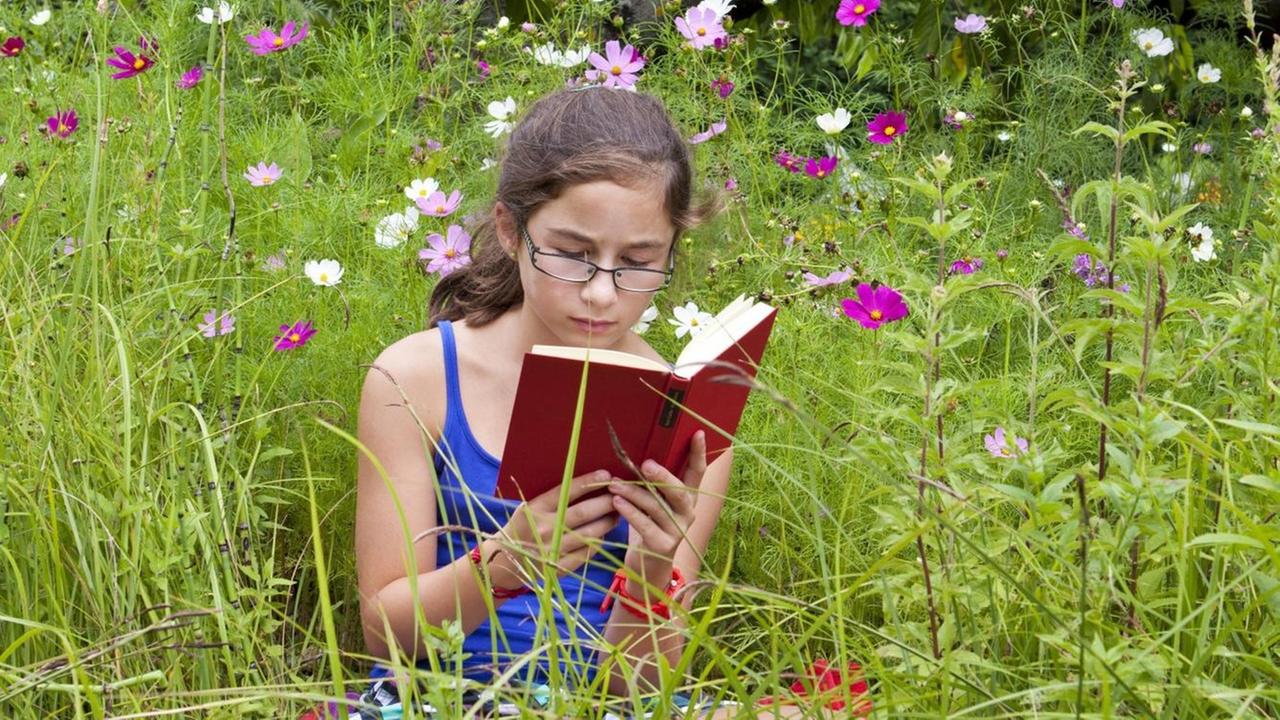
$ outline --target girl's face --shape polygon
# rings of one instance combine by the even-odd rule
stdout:
[[[656,292],[637,292],[616,288],[612,273],[597,271],[588,282],[572,282],[553,277],[539,268],[549,267],[543,252],[588,260],[604,268],[629,268],[668,269],[674,230],[663,207],[661,186],[648,182],[635,189],[606,180],[569,186],[559,197],[539,207],[527,220],[524,233],[513,222],[507,247],[516,251],[526,306],[562,344],[603,347],[617,346],[653,300]],[[531,261],[529,243],[539,252],[537,268]]]

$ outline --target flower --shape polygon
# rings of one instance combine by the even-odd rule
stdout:
[[[953,130],[959,130],[963,129],[965,123],[972,119],[969,114],[962,110],[955,110],[946,112],[943,122]]]
[[[477,62],[477,71],[481,79],[484,80],[488,78],[491,72],[491,66],[484,60],[480,58]]]
[[[110,75],[112,79],[126,79],[140,74],[154,65],[154,60],[141,52],[136,56],[122,46],[117,46],[113,48],[117,57],[108,58],[105,63],[122,71]]]
[[[1124,7],[1126,0],[1110,0],[1114,8],[1119,9]]]
[[[838,160],[836,156],[825,156],[820,158],[809,158],[805,164],[804,171],[808,176],[818,179],[822,179],[828,176],[835,170]]]
[[[1170,142],[1163,142],[1160,147],[1163,152],[1168,153],[1172,153],[1177,151],[1177,144]]]
[[[1221,70],[1208,63],[1202,63],[1197,70],[1197,78],[1201,84],[1211,84],[1219,82],[1221,78]]]
[[[270,27],[266,27],[257,34],[245,36],[245,40],[255,54],[260,56],[287,49],[299,43],[306,37],[309,25],[305,21],[299,29],[293,21],[287,21],[278,36]]]
[[[717,20],[729,15],[734,7],[734,3],[727,0],[703,0],[698,3],[697,7],[705,10],[709,10],[715,13]]]
[[[1083,281],[1086,287],[1106,286],[1111,277],[1105,265],[1095,260],[1087,253],[1076,255],[1074,261],[1073,272]],[[1114,287],[1121,292],[1129,292],[1129,283],[1122,283]]]
[[[195,17],[201,22],[207,24],[213,24],[215,20],[220,24],[230,20],[234,17],[235,10],[234,6],[225,1],[219,2],[217,11],[210,7],[203,7]]]
[[[300,321],[292,325],[285,324],[280,326],[281,335],[275,336],[274,351],[285,351],[299,348],[306,344],[317,331],[312,325],[311,321]]]
[[[262,267],[265,270],[271,272],[277,272],[284,269],[286,265],[286,257],[283,250],[265,258]]]
[[[204,73],[202,65],[196,65],[182,75],[178,81],[176,81],[176,86],[180,89],[192,89],[199,83]]]
[[[256,167],[250,166],[242,176],[248,180],[252,186],[260,187],[270,185],[277,181],[282,175],[282,169],[274,162],[268,165],[264,162],[260,162]]]
[[[1174,48],[1172,40],[1165,37],[1159,28],[1148,28],[1140,30],[1135,30],[1131,33],[1131,37],[1148,57],[1157,57],[1171,54]]]
[[[459,206],[462,196],[461,191],[455,190],[446,198],[444,191],[435,191],[425,198],[419,198],[415,201],[420,212],[425,215],[436,217],[444,217],[452,213]]]
[[[325,259],[317,261],[307,261],[304,266],[304,271],[314,284],[322,286],[333,286],[338,284],[343,276],[344,270],[338,261],[331,259]]]
[[[535,60],[541,64],[551,66],[558,66],[564,68],[574,67],[584,62],[590,53],[590,47],[585,45],[578,50],[567,49],[563,52],[557,49],[553,43],[547,43],[533,49],[532,53]]]
[[[821,277],[811,272],[805,272],[803,275],[805,281],[808,285],[817,287],[834,285],[846,282],[851,276],[851,269],[847,267],[842,269],[834,271],[825,277]]]
[[[1200,142],[1193,145],[1192,148],[1193,152],[1198,154],[1207,155],[1212,152],[1213,147],[1210,143],[1204,142]]]
[[[235,324],[236,318],[226,312],[219,314],[216,309],[212,309],[203,315],[203,323],[198,326],[205,338],[212,338],[216,336],[229,334],[235,330]]]
[[[459,225],[450,225],[443,236],[438,233],[432,233],[426,237],[428,246],[418,251],[418,259],[427,261],[427,272],[439,272],[442,278],[455,270],[471,263],[471,236]]]
[[[877,114],[874,119],[867,124],[868,140],[878,144],[891,144],[894,139],[907,131],[906,119],[905,114],[894,111],[885,111]]]
[[[406,197],[411,201],[415,202],[419,199],[428,197],[433,193],[437,191],[439,187],[439,183],[433,178],[428,177],[421,179],[414,179],[403,191]]]
[[[1012,139],[1012,135],[1007,131],[1003,130],[996,134],[997,139],[1001,142],[1007,142]]]
[[[839,711],[844,710],[846,706],[845,695],[847,686],[848,696],[854,699],[848,715],[840,715],[841,717],[868,716],[873,708],[872,701],[867,698],[869,687],[859,663],[848,662],[843,674],[838,667],[830,666],[825,658],[816,658],[808,671],[807,678],[795,680],[789,687],[792,695],[801,698],[810,697],[810,692],[830,710]],[[788,704],[789,700],[771,696],[767,696],[759,700],[760,705],[767,706],[776,702]]]
[[[631,44],[622,47],[616,39],[606,42],[606,52],[604,56],[594,52],[589,55],[588,60],[595,70],[594,75],[588,70],[589,80],[598,80],[603,76],[604,87],[623,88],[633,87],[638,78],[637,73],[645,66],[645,60]]]
[[[659,313],[656,305],[650,305],[643,313],[638,322],[633,325],[631,331],[637,334],[644,334],[648,329],[653,321],[657,318]]]
[[[46,8],[36,12],[28,21],[31,24],[37,26],[42,26],[48,22],[51,18],[51,9]]]
[[[513,98],[509,96],[503,101],[493,101],[488,104],[487,111],[494,119],[485,124],[486,133],[496,138],[509,131],[514,127],[514,123],[508,120],[514,113],[516,109],[516,104]]]
[[[950,272],[954,274],[972,274],[983,266],[983,261],[979,258],[966,255],[955,261],[950,266]]]
[[[393,213],[382,218],[375,227],[375,242],[377,246],[385,248],[395,248],[404,243],[417,228],[421,215],[414,206],[409,206],[403,213]]]
[[[21,54],[25,46],[25,42],[23,38],[18,36],[9,36],[0,46],[0,55],[8,57],[16,57]]]
[[[682,338],[686,333],[695,338],[715,319],[709,312],[701,311],[694,302],[690,301],[683,306],[676,306],[673,310],[674,318],[668,319],[668,323],[674,326],[677,339]]]
[[[64,256],[69,256],[74,254],[83,246],[83,242],[72,236],[68,235],[61,238],[61,254]],[[15,213],[13,220],[16,220],[17,216]]]
[[[7,173],[0,172],[0,188],[3,188],[7,180]]]
[[[721,77],[711,82],[712,90],[718,93],[721,99],[727,99],[732,93],[735,87],[734,83],[723,77]]]
[[[980,33],[987,29],[987,21],[985,17],[970,12],[964,19],[957,17],[954,22],[954,27],[959,33],[970,34]]]
[[[1209,241],[1213,239],[1214,232],[1212,228],[1201,223],[1197,222],[1196,224],[1188,228],[1186,232],[1193,238],[1202,242]]]
[[[1173,181],[1176,192],[1179,197],[1184,196],[1189,192],[1192,184],[1191,174],[1188,172],[1174,174],[1171,179]]]
[[[537,32],[538,28],[537,24],[530,22],[526,21],[521,23],[521,28],[522,32],[529,33],[531,34]]]
[[[482,172],[487,171],[493,168],[498,166],[498,164],[494,159],[490,158],[483,158],[480,165],[480,169]]]
[[[866,25],[868,16],[876,12],[880,5],[880,0],[841,0],[837,9],[835,16],[840,25],[861,27]]]
[[[694,134],[689,140],[689,144],[698,144],[706,141],[713,137],[722,133],[727,127],[727,123],[724,119],[713,123],[707,130]]]
[[[1193,259],[1198,262],[1205,262],[1216,258],[1215,244],[1211,237],[1203,237],[1199,244],[1192,248],[1190,253]]]
[[[732,192],[738,189],[738,178],[726,178],[724,182],[724,189]]]
[[[1242,119],[1246,119],[1251,118],[1254,114],[1250,106],[1243,106],[1240,111],[1239,115]]]
[[[724,39],[727,34],[720,21],[720,17],[714,9],[703,7],[699,5],[688,9],[683,17],[677,17],[674,22],[677,29],[695,50],[699,50],[715,46],[716,39]]]
[[[69,109],[64,111],[55,111],[54,115],[47,118],[47,126],[50,137],[67,138],[78,128],[78,119],[74,109]]]
[[[874,288],[866,283],[860,283],[855,290],[859,300],[844,298],[841,302],[845,315],[855,320],[865,328],[874,330],[887,323],[899,320],[908,314],[908,308],[900,294],[890,287],[883,285]]]
[[[999,248],[996,253],[996,257],[998,262],[1002,263],[1007,259],[1009,255],[1009,251],[1004,248]]]
[[[805,162],[809,159],[802,156],[793,155],[784,150],[778,152],[775,156],[775,162],[792,173],[802,172]]]
[[[820,128],[827,134],[834,135],[838,134],[846,128],[852,119],[852,115],[844,108],[836,108],[834,112],[820,115],[816,118],[816,122]]]
[[[1009,444],[1005,429],[1001,426],[997,426],[992,433],[984,436],[984,445],[993,457],[1002,458],[1008,458],[1024,454],[1028,451],[1028,442],[1025,438],[1013,437],[1013,445]]]

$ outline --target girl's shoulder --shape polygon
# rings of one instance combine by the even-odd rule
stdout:
[[[443,356],[443,343],[440,330],[436,327],[410,334],[386,347],[372,363],[366,377],[364,393],[386,401],[401,403],[406,399],[426,428],[438,427],[445,410],[445,374]]]

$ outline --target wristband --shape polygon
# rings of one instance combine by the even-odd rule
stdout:
[[[611,605],[615,596],[623,600],[622,607],[631,614],[642,619],[648,619],[650,615],[655,615],[665,620],[669,620],[671,616],[671,609],[661,601],[648,604],[630,595],[625,589],[628,576],[625,568],[620,568],[615,574],[611,585],[600,607],[601,612],[607,611]],[[670,598],[685,584],[685,580],[678,568],[672,565],[672,577],[665,590],[666,595]]]
[[[495,586],[490,583],[492,594],[494,598],[503,600],[513,598],[527,593],[529,589],[523,586],[512,589],[505,589]],[[472,563],[478,567],[483,565],[479,544],[470,551],[469,556]]]

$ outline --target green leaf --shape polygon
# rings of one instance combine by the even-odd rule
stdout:
[[[1231,533],[1207,533],[1193,539],[1187,543],[1187,547],[1212,546],[1241,546],[1265,551],[1266,545],[1261,541],[1252,537]]]
[[[1250,421],[1222,418],[1220,418],[1214,421],[1226,425],[1252,433],[1257,433],[1272,436],[1280,436],[1280,427],[1275,425]]]
[[[1155,120],[1142,123],[1126,131],[1122,137],[1123,142],[1128,143],[1128,142],[1144,135],[1155,134],[1170,138],[1174,136],[1174,128],[1167,122]]]
[[[942,193],[934,183],[919,178],[903,177],[893,177],[891,180],[912,189],[934,203],[942,199]]]
[[[1105,137],[1115,142],[1120,136],[1119,132],[1116,128],[1104,125],[1094,121],[1092,121],[1085,124],[1073,132],[1072,135],[1077,135],[1083,132],[1091,132],[1097,135]]]

